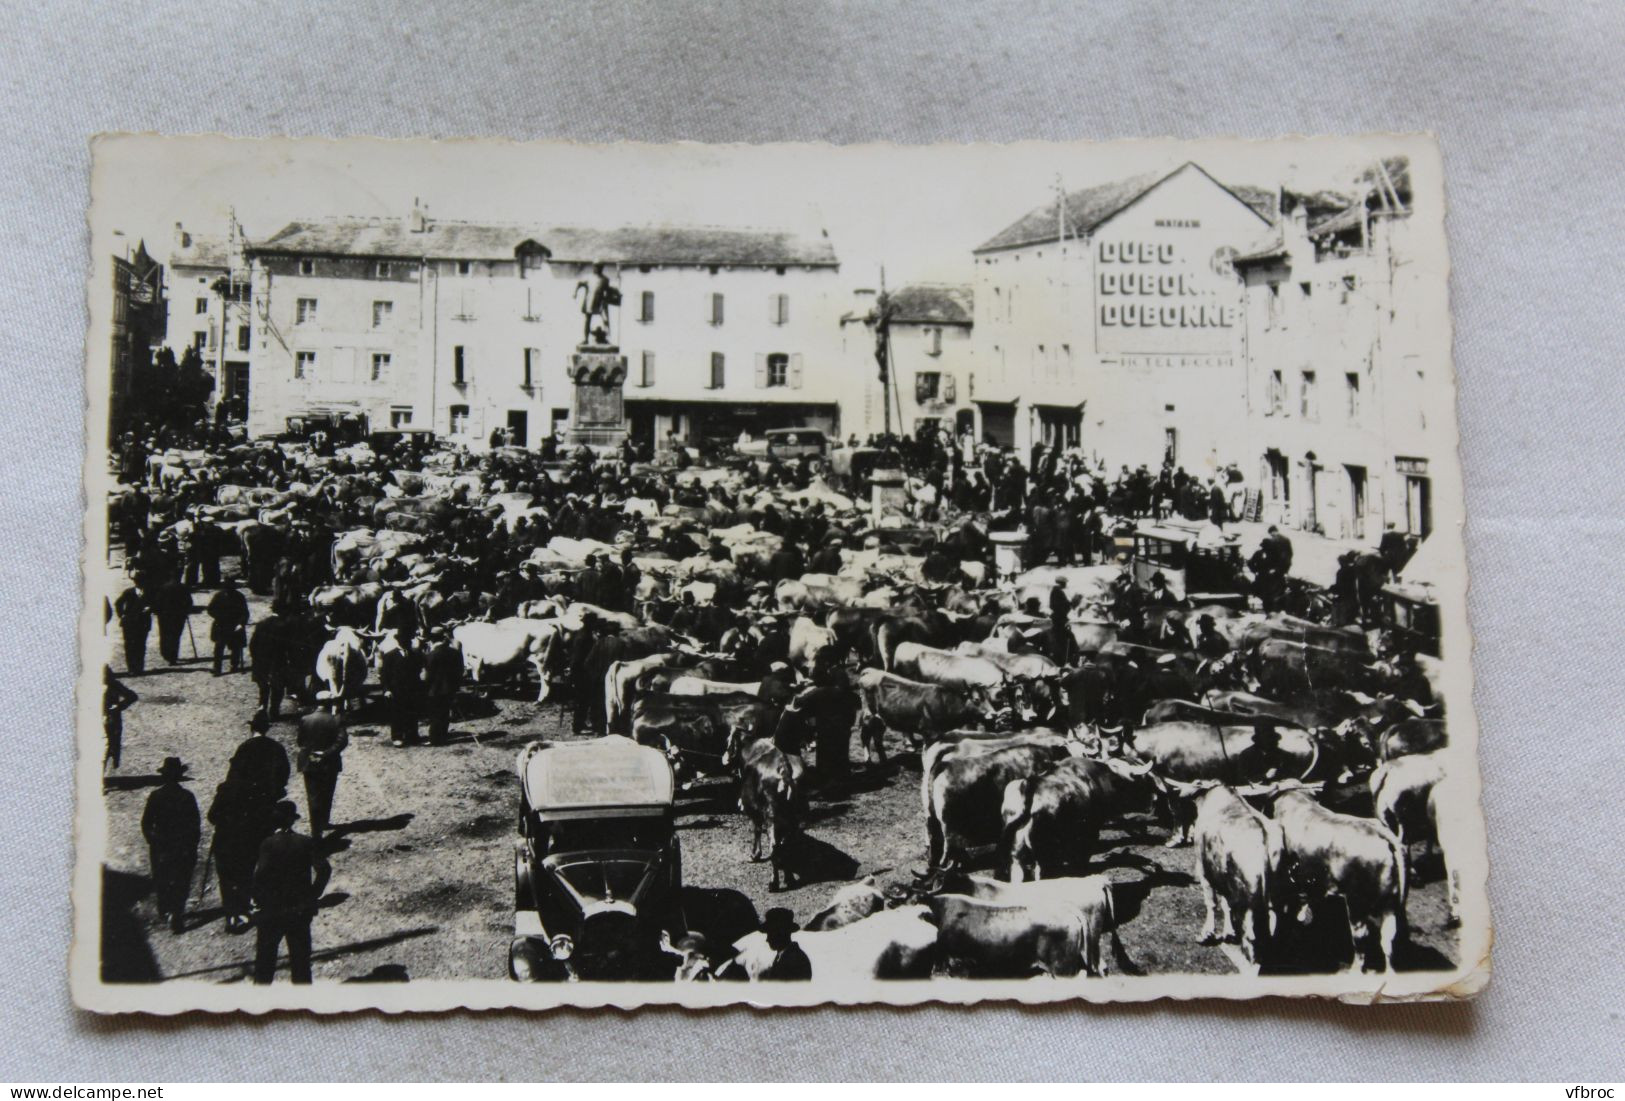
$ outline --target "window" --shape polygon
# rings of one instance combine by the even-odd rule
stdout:
[[[465,346],[456,344],[453,349],[453,384],[459,386],[466,385],[466,367]]]
[[[1300,414],[1306,420],[1318,420],[1318,407],[1316,395],[1316,372],[1305,370],[1301,376],[1301,389]]]
[[[710,298],[710,324],[717,326],[722,325],[724,320],[724,295],[720,293],[711,293]]]
[[[310,276],[314,274],[314,263],[312,259],[301,259],[299,262],[299,274],[303,276]]]
[[[467,433],[469,428],[469,406],[465,404],[458,404],[449,406],[450,420],[450,434],[455,435],[462,435]]]
[[[1266,328],[1274,328],[1281,324],[1281,313],[1280,284],[1273,282],[1267,285],[1267,303]]]
[[[778,325],[788,324],[789,319],[788,294],[778,293],[769,296],[769,320],[771,324]]]
[[[414,410],[410,407],[396,407],[390,409],[390,428],[405,428],[411,426]]]
[[[522,363],[523,373],[522,389],[532,390],[534,386],[534,370],[540,360],[540,354],[538,349],[526,347],[523,351]]]
[[[786,387],[789,382],[789,359],[788,355],[780,353],[767,355],[766,360],[765,387]]]
[[[1360,410],[1360,379],[1358,373],[1350,372],[1345,374],[1345,381],[1348,419],[1353,422],[1359,418]]]
[[[392,265],[388,262],[378,262],[375,266],[375,275],[380,278],[389,278],[392,274]]]
[[[208,309],[208,302],[207,298],[200,297],[195,300],[195,314],[202,315],[207,313]]]
[[[710,376],[708,388],[715,389],[723,389],[725,382],[725,361],[724,354],[720,352],[712,352],[710,360]]]
[[[1303,282],[1299,284],[1302,298],[1309,299],[1312,294],[1312,284],[1309,282]]]
[[[1273,370],[1270,376],[1268,397],[1269,405],[1268,415],[1283,415],[1286,395],[1283,372],[1279,370]]]
[[[307,379],[313,376],[316,365],[316,352],[302,350],[295,353],[294,379]]]
[[[641,291],[640,300],[640,309],[638,317],[639,321],[645,323],[653,322],[655,318],[655,298],[654,291]]]
[[[370,379],[375,382],[384,380],[392,361],[390,353],[373,353],[371,357],[371,368]]]
[[[934,357],[941,355],[942,347],[942,330],[939,326],[924,330],[927,346],[927,354]]]
[[[655,377],[655,355],[654,351],[644,350],[641,355],[641,369],[639,385],[645,387],[653,386]]]
[[[298,298],[296,308],[296,324],[314,323],[316,319],[318,302],[316,298]]]
[[[1177,429],[1173,427],[1166,427],[1164,439],[1164,465],[1176,465],[1178,461],[1178,436]]]
[[[377,329],[382,328],[388,323],[392,316],[393,305],[392,301],[373,301],[372,306],[372,328]]]
[[[463,260],[457,262],[457,274],[461,276],[467,276],[471,274],[472,266],[470,261]]]
[[[249,351],[251,342],[251,333],[250,326],[246,325],[239,325],[237,332],[237,348],[241,351]]]
[[[204,351],[207,346],[208,340],[208,333],[205,331],[195,331],[193,335],[193,347],[200,353]]]
[[[920,404],[937,401],[940,397],[941,387],[941,375],[937,372],[917,372],[915,378],[916,402]]]

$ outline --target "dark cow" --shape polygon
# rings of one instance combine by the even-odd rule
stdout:
[[[1036,878],[1050,879],[1084,871],[1093,853],[1101,828],[1127,814],[1149,809],[1156,789],[1149,775],[1151,765],[1134,766],[1120,761],[1078,757],[1059,761],[1043,773],[1014,781],[1006,788],[1002,810],[1005,848],[1011,858],[1009,880],[1014,883]]]
[[[1085,970],[1086,947],[1091,937],[1084,917],[1076,907],[1065,902],[1042,898],[1019,902],[979,898],[957,894],[940,894],[926,898],[938,928],[937,945],[938,957],[953,972],[980,978],[1026,978],[1037,974],[1073,978]]]
[[[764,831],[768,839],[767,859],[771,862],[770,893],[795,886],[795,876],[788,858],[788,848],[806,816],[804,781],[806,765],[799,755],[782,752],[771,739],[748,741],[745,729],[737,727],[730,731],[722,759],[723,768],[735,770],[739,783],[739,807],[752,823],[751,860],[763,860],[762,842]]]
[[[951,648],[958,640],[956,626],[950,618],[941,612],[932,611],[904,616],[886,616],[873,623],[875,653],[883,669],[892,669],[896,647],[904,642],[915,642],[934,647]]]
[[[1257,691],[1264,696],[1279,699],[1318,699],[1327,694],[1346,690],[1376,695],[1385,685],[1385,674],[1381,667],[1372,662],[1334,650],[1276,639],[1263,641],[1245,656],[1245,667],[1257,683]]]
[[[636,742],[665,750],[676,762],[680,769],[688,769],[708,759],[717,763],[703,771],[718,771],[732,731],[739,729],[747,740],[771,739],[779,718],[778,709],[754,696],[679,696],[655,693],[642,696],[633,702],[631,712],[631,731]]]
[[[955,866],[967,859],[972,849],[996,844],[1001,839],[1004,792],[1010,783],[1036,774],[1069,754],[1068,740],[1060,734],[1032,732],[1000,738],[975,738],[932,746],[922,756],[922,800],[927,818],[928,872]]]
[[[1376,749],[1378,758],[1382,761],[1389,761],[1402,756],[1425,754],[1444,748],[1449,744],[1443,720],[1419,718],[1408,718],[1400,721],[1381,733]]]
[[[922,684],[876,669],[864,669],[857,678],[864,719],[861,732],[867,760],[884,760],[884,730],[891,729],[906,734],[915,745],[932,740],[935,736],[985,718],[989,710],[985,702],[971,694],[937,685]]]

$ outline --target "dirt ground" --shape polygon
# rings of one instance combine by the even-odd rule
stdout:
[[[326,844],[334,873],[314,930],[316,980],[357,982],[444,978],[505,978],[512,921],[517,752],[532,738],[569,739],[569,713],[563,705],[499,694],[488,701],[471,701],[448,746],[393,749],[377,715],[355,717],[333,808],[334,835]],[[123,766],[105,778],[110,845],[104,861],[103,954],[106,979],[138,982],[184,977],[246,982],[252,968],[254,937],[226,932],[212,875],[182,934],[173,934],[156,919],[139,821],[162,758],[177,754],[191,766],[189,784],[205,814],[256,703],[248,674],[212,677],[206,652],[197,661],[183,639],[183,664],[165,668],[152,635],[147,674],[125,681],[141,698],[126,715]],[[844,793],[816,797],[796,858],[805,880],[791,891],[769,893],[769,865],[748,862],[750,834],[729,781],[700,782],[680,797],[678,817],[690,924],[723,944],[750,930],[769,905],[789,906],[802,921],[823,907],[836,887],[859,876],[904,882],[926,862],[917,755],[905,754],[880,767],[859,766]],[[1105,833],[1099,867],[1124,886],[1116,893],[1123,954],[1115,970],[1231,974],[1236,950],[1195,943],[1203,912],[1192,847],[1163,848],[1168,830],[1147,818]],[[1437,863],[1426,863],[1412,880],[1405,968],[1447,967],[1455,953],[1453,932],[1444,929],[1444,892]],[[1283,935],[1282,970],[1330,969],[1347,947],[1338,914],[1321,914],[1315,925]],[[292,703],[272,731],[293,756]],[[206,827],[192,899],[197,900],[210,835]],[[289,795],[306,814],[303,786],[295,774]],[[206,647],[207,619],[194,616],[193,632]],[[893,736],[891,752],[906,748]]]

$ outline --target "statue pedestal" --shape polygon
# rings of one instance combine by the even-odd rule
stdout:
[[[614,345],[578,345],[566,373],[573,385],[571,420],[567,435],[567,445],[573,450],[584,445],[598,451],[612,451],[619,448],[627,438],[629,430],[625,415],[623,388],[627,373],[627,360]]]
[[[1024,571],[1024,554],[1029,535],[1023,530],[1011,531],[991,532],[987,538],[994,544],[995,566],[998,573],[1002,578],[1013,578]]]
[[[905,475],[901,470],[879,469],[870,474],[871,496],[871,522],[875,528],[885,526],[883,522],[889,517],[893,518],[891,523],[896,525],[909,520],[908,506],[909,500]]]

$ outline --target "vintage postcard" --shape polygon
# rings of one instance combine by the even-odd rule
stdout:
[[[1318,995],[1359,1002],[1472,996],[1487,982],[1491,938],[1470,659],[1441,158],[1429,136],[908,147],[584,145],[490,141],[260,140],[130,135],[96,139],[91,189],[85,556],[72,987],[78,1005],[104,1012],[1027,1001]]]

